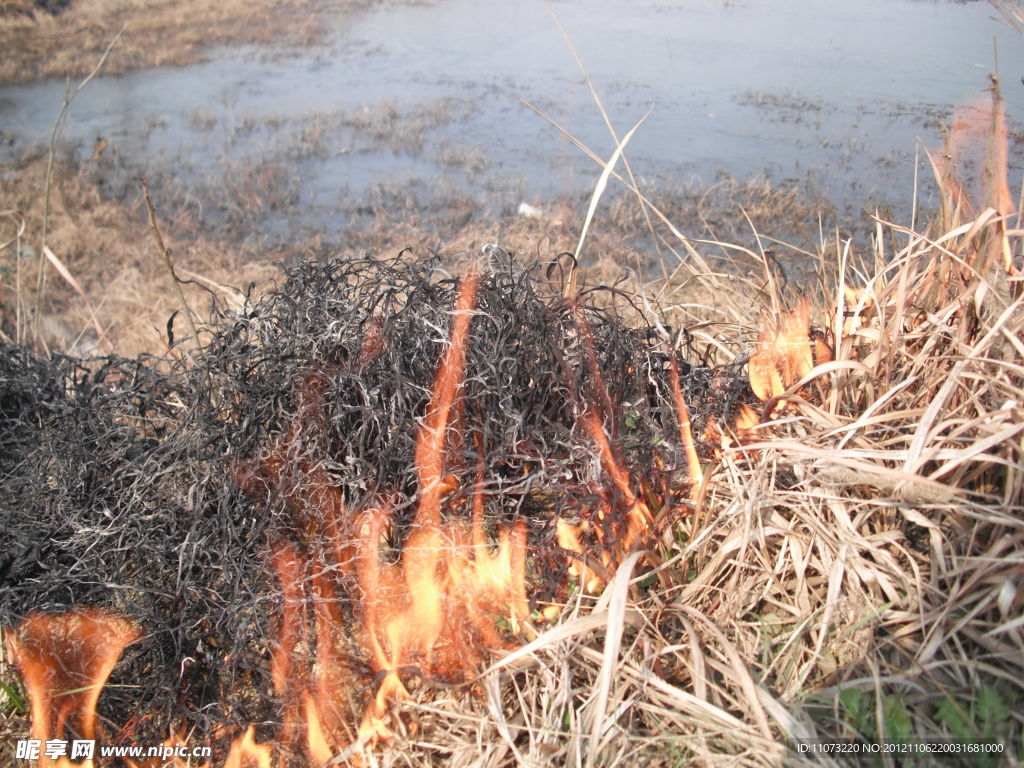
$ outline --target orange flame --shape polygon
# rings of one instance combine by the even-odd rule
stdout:
[[[532,632],[526,589],[527,525],[522,519],[489,531],[485,522],[484,457],[478,462],[475,489],[459,495],[465,424],[464,380],[470,335],[480,278],[464,279],[454,300],[452,329],[439,363],[426,414],[416,437],[415,462],[419,493],[413,522],[397,562],[383,556],[395,507],[384,502],[356,517],[317,457],[327,450],[324,398],[331,377],[322,369],[311,370],[298,385],[296,416],[288,432],[258,466],[238,469],[239,484],[249,492],[260,482],[277,489],[291,505],[303,545],[279,542],[270,551],[283,599],[276,641],[271,650],[271,680],[281,708],[278,764],[292,764],[300,753],[319,766],[341,754],[359,760],[358,749],[390,736],[397,723],[387,720],[394,701],[409,696],[408,681],[413,676],[456,682],[471,678],[486,649],[507,648],[512,642],[501,629]],[[33,697],[33,734],[52,739],[69,727],[87,738],[94,732],[96,699],[124,645],[137,637],[129,623],[97,612],[81,612],[63,617],[31,618],[10,646]],[[653,530],[656,501],[649,492],[637,489],[618,450],[614,408],[598,367],[589,325],[577,304],[575,310],[589,374],[579,425],[589,437],[607,482],[579,524],[556,521],[558,545],[580,556],[568,566],[586,590],[595,591],[634,547],[642,546]],[[809,352],[806,305],[779,326],[803,328],[799,351],[768,354],[770,338],[759,340],[763,362],[750,364],[784,383],[800,375]],[[700,484],[702,475],[677,368],[672,360],[670,379],[692,489]],[[224,768],[272,768],[271,745],[256,743],[252,725],[231,746]],[[348,654],[366,659],[377,677],[377,689],[366,701],[352,701],[359,688]],[[378,325],[371,324],[358,364],[374,357],[386,342]],[[339,594],[355,595],[352,617],[343,616]],[[585,538],[601,546],[594,561],[583,560]],[[81,670],[90,683],[58,677],[69,669]],[[356,733],[349,725],[358,706],[364,706],[363,720]],[[55,692],[84,687],[86,694],[68,694],[57,706]],[[758,415],[748,408],[740,413],[741,426]]]
[[[233,741],[223,768],[272,768],[272,751],[270,745],[258,744],[254,741],[255,731],[254,726],[250,725],[245,733]]]
[[[274,548],[273,560],[284,600],[278,636],[272,655],[272,679],[282,707],[280,740],[287,754],[294,754],[303,735],[308,756],[320,765],[354,741],[357,747],[392,735],[386,720],[391,701],[408,696],[403,673],[454,679],[470,672],[480,659],[479,647],[496,648],[506,645],[495,621],[498,616],[517,632],[528,618],[525,580],[527,527],[522,521],[498,529],[495,543],[490,543],[484,520],[483,469],[480,464],[470,521],[462,514],[447,514],[447,496],[460,486],[451,466],[461,452],[463,400],[458,396],[463,383],[468,342],[479,277],[465,279],[456,296],[451,333],[439,364],[426,416],[417,436],[415,466],[420,485],[417,510],[399,562],[382,561],[381,551],[392,519],[388,505],[365,511],[357,524],[309,449],[326,430],[321,406],[328,377],[314,371],[305,378],[299,391],[298,413],[289,433],[259,468],[265,481],[281,490],[297,512],[297,523],[314,534],[311,555],[283,542]],[[357,735],[347,731],[347,693],[356,689],[343,647],[346,637],[332,573],[349,573],[353,567],[358,588],[356,636],[379,681],[376,693],[368,704]],[[251,487],[260,477],[249,467],[239,471],[242,487]]]
[[[594,591],[605,581],[604,577],[620,563],[634,546],[640,544],[652,530],[654,519],[648,506],[633,490],[628,471],[613,449],[598,409],[611,414],[613,407],[597,362],[590,325],[578,302],[572,304],[574,318],[579,328],[590,376],[590,402],[585,404],[581,419],[597,448],[602,469],[612,482],[614,489],[611,494],[598,492],[603,498],[599,508],[587,519],[576,525],[563,520],[556,521],[557,539],[560,547],[578,556],[569,566],[570,575],[576,576],[587,591]],[[581,534],[593,529],[595,537],[602,548],[599,571],[596,562],[589,563],[583,560],[584,549]],[[687,452],[691,479],[700,471],[691,435],[689,445],[693,452]],[[685,435],[689,433],[689,414],[684,404],[679,416],[685,446]]]
[[[127,620],[97,609],[83,609],[75,612],[53,615],[35,614],[26,619],[8,639],[8,650],[25,683],[31,702],[31,738],[44,741],[63,738],[67,733],[80,740],[94,740],[96,735],[96,705],[103,687],[125,647],[140,637],[133,625]],[[39,768],[47,768],[52,762],[43,752],[39,760]],[[54,764],[59,767],[71,764],[62,756]]]
[[[692,433],[690,415],[682,391],[677,360],[674,354],[670,358],[670,381],[677,412],[681,443],[687,460],[688,476],[691,488],[691,497],[695,497],[704,478]]]
[[[354,737],[347,725],[350,715],[344,705],[346,692],[350,687],[346,659],[343,649],[345,626],[335,588],[324,570],[313,576],[312,584],[316,633],[317,663],[313,690],[306,692],[303,698],[304,717],[309,729],[308,738],[309,751],[315,762],[322,765]]]
[[[96,706],[104,685],[126,646],[140,637],[137,629],[128,620],[102,610],[88,608],[62,614],[35,614],[26,619],[7,639],[8,650],[23,679],[29,695],[31,712],[31,738],[42,741],[75,739],[96,740]],[[233,743],[223,768],[271,768],[271,751],[269,746],[256,745],[253,740],[254,730],[251,726],[247,733]],[[41,750],[37,768],[93,768],[94,759],[72,764],[66,755],[53,761]],[[179,746],[183,738],[179,736],[166,739],[164,746]],[[192,764],[175,757],[170,764],[183,768]]]
[[[948,153],[935,161],[937,172],[946,181],[953,195],[954,202],[970,213],[971,207],[965,190],[964,167],[971,162],[978,162],[982,167],[980,178],[982,189],[981,198],[1001,215],[1012,214],[1016,209],[1007,179],[1008,157],[1008,135],[1004,107],[997,83],[993,80],[990,106],[979,103],[966,105],[956,111],[948,142]]]
[[[359,536],[358,572],[362,598],[365,641],[376,671],[384,676],[360,729],[361,742],[391,735],[384,723],[388,700],[409,695],[399,675],[403,668],[414,664],[421,675],[428,670],[448,676],[469,670],[480,659],[472,641],[474,636],[487,647],[500,647],[504,644],[490,615],[502,615],[516,631],[529,614],[525,590],[526,526],[522,521],[500,530],[496,548],[488,543],[482,512],[483,499],[479,487],[474,496],[472,524],[456,520],[442,524],[442,504],[445,494],[453,489],[453,478],[446,474],[445,449],[461,410],[455,400],[463,380],[468,340],[479,277],[465,279],[457,296],[450,339],[439,366],[427,415],[418,435],[415,456],[419,485],[419,504],[399,563],[382,564],[379,549],[389,517],[387,509],[372,510],[366,515]]]
[[[993,76],[990,88],[991,106],[980,104],[968,105],[957,110],[952,130],[948,135],[946,153],[936,158],[930,155],[941,187],[949,190],[953,204],[971,216],[973,210],[966,190],[965,173],[972,161],[981,165],[980,180],[981,192],[976,196],[1002,216],[1008,216],[1017,210],[1008,183],[1008,136],[1004,105],[997,79]],[[989,244],[988,254],[1002,257],[1002,265],[1006,272],[1012,275],[1018,274],[1004,221],[998,219],[993,225],[998,236]],[[977,267],[984,271],[986,266]]]
[[[751,387],[755,395],[762,401],[781,396],[791,387],[811,372],[816,363],[828,362],[834,358],[832,350],[819,334],[812,333],[809,321],[809,300],[805,297],[798,304],[795,310],[783,313],[772,321],[763,322],[757,343],[757,348],[748,363]],[[815,346],[812,351],[812,338]]]
[[[306,689],[306,642],[307,606],[303,588],[304,563],[297,550],[283,543],[274,550],[273,559],[283,593],[282,619],[271,658],[271,677],[275,693],[282,705],[282,718],[279,738],[286,753],[291,752],[299,738],[300,720],[299,708]]]
[[[347,714],[345,691],[351,689],[349,669],[342,647],[344,640],[344,624],[335,589],[328,575],[332,569],[321,552],[315,555],[311,563],[295,546],[281,543],[274,548],[273,561],[282,590],[283,600],[282,616],[271,658],[271,676],[275,692],[281,703],[281,725],[278,738],[287,762],[300,748],[300,742],[305,734],[305,748],[317,764],[323,764],[352,739],[346,725]],[[315,639],[315,655],[310,651],[310,628]],[[315,572],[310,579],[308,574],[312,564]],[[307,581],[311,586],[311,595],[305,590]]]

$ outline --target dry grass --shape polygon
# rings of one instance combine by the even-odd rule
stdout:
[[[390,721],[398,736],[373,757],[382,765],[777,765],[786,760],[787,737],[972,735],[1020,744],[1021,722],[1012,714],[1023,700],[1024,467],[1020,436],[1024,428],[1024,308],[1015,266],[1004,268],[1003,253],[1020,254],[1022,231],[1006,227],[992,211],[971,215],[949,192],[946,205],[920,233],[881,221],[869,248],[832,240],[819,245],[816,323],[841,338],[836,361],[814,372],[818,383],[790,393],[757,443],[731,447],[704,468],[705,482],[693,500],[669,512],[645,559],[623,570],[600,600],[577,594],[560,623],[513,660],[498,661],[474,691],[421,692],[415,700],[396,705]],[[59,162],[54,180],[48,244],[79,282],[105,334],[120,352],[166,351],[165,323],[178,307],[139,207],[105,200],[82,168]],[[623,272],[620,228],[598,219],[587,240],[581,286],[615,282],[647,316],[684,328],[720,359],[730,360],[748,351],[762,310],[789,300],[770,261],[757,274],[758,250],[724,242],[674,242],[670,231],[655,232],[665,254],[681,250],[681,266],[649,274]],[[549,261],[576,247],[581,216],[568,201],[552,206],[540,217],[477,218],[473,203],[452,201],[446,216],[424,223],[393,189],[369,233],[352,235],[355,248],[387,252],[409,246],[453,254],[476,252],[488,242],[520,243],[526,260]],[[215,284],[238,285],[278,273],[250,262],[257,250],[213,242],[196,233],[187,209],[177,218],[171,205],[164,230],[181,278],[202,275],[201,283],[230,299],[239,295]],[[25,231],[2,254],[9,276],[20,246],[21,271],[34,271],[44,160],[36,158],[3,179],[4,206],[25,211]],[[36,339],[79,352],[100,348],[85,303],[52,271],[43,304],[53,336]],[[237,200],[258,216],[264,191],[278,186],[257,173],[237,176]],[[5,279],[5,334],[31,341],[28,324],[18,324],[11,281]],[[721,272],[694,268],[687,247],[708,257],[724,252]],[[186,285],[191,308],[206,306],[202,288]],[[17,218],[7,218],[1,243],[12,239]]]
[[[764,180],[745,182],[726,180],[707,188],[694,184],[644,189],[646,197],[695,242],[704,240],[701,255],[720,274],[729,291],[734,294],[739,285],[763,284],[763,264],[758,243],[775,254],[774,268],[784,273],[780,279],[794,289],[819,282],[815,252],[821,221],[828,221],[833,213],[822,200],[804,201],[797,192],[777,190]],[[347,232],[345,248],[384,253],[410,247],[421,253],[439,251],[454,257],[475,253],[488,242],[516,248],[524,261],[546,263],[575,250],[586,211],[584,202],[566,196],[535,207],[535,215],[516,215],[517,198],[499,190],[497,196],[506,198],[504,215],[493,216],[480,204],[442,181],[432,185],[430,199],[419,199],[413,191],[388,183],[373,188],[360,210],[366,219],[361,227]],[[685,258],[685,249],[674,247],[675,237],[662,225],[653,235],[631,192],[614,195],[593,220],[582,257],[589,285],[618,284],[625,278],[631,291],[650,286],[660,302],[668,293],[676,303],[717,302],[702,279],[681,284],[677,279],[667,280]],[[753,323],[747,304],[742,311],[743,322]],[[773,237],[758,233],[770,231]]]
[[[0,254],[0,329],[7,337],[45,349],[85,356],[112,351],[128,356],[167,353],[166,322],[178,307],[148,226],[136,176],[109,157],[79,161],[59,157],[55,165],[46,244],[83,290],[80,294],[47,262],[41,317],[33,321],[47,158],[35,153],[0,173],[0,210],[21,212],[0,218],[0,244],[12,241]],[[225,164],[218,174],[189,189],[172,179],[151,180],[159,224],[183,279],[198,274],[197,284],[185,287],[192,310],[204,321],[210,300],[202,285],[224,296],[238,294],[214,283],[244,290],[252,281],[264,288],[283,273],[277,265],[328,251],[318,238],[300,238],[292,242],[259,238],[261,220],[271,211],[294,205],[302,182],[292,169],[277,161]],[[489,243],[513,244],[524,262],[550,262],[575,249],[583,216],[577,203],[567,197],[544,206],[540,216],[490,215],[476,202],[441,184],[430,201],[419,200],[409,191],[393,185],[381,185],[371,191],[362,207],[362,226],[348,230],[340,247],[349,252],[395,253],[407,247],[422,255],[440,250],[455,263]],[[624,202],[618,201],[592,224],[583,261],[587,286],[618,285],[633,293],[664,275],[649,233],[644,233]],[[651,299],[662,311],[683,309],[672,321],[690,324],[712,318],[702,307],[715,306],[721,297],[699,280],[652,294]],[[762,270],[752,251],[708,249],[733,294],[750,281],[742,277]],[[777,198],[790,199],[766,186],[736,185],[761,222]],[[751,333],[755,327],[746,312],[730,317],[730,323],[743,322]],[[705,205],[718,219],[730,200]],[[681,203],[680,198],[663,191],[659,199]],[[708,232],[698,220],[687,231]],[[179,316],[176,337],[184,335],[184,322]]]
[[[375,150],[385,147],[396,153],[403,152],[416,156],[422,153],[427,131],[449,124],[456,117],[455,110],[460,105],[452,98],[443,98],[403,107],[384,99],[372,106],[364,104],[361,109],[344,117],[343,123],[353,129],[355,136],[368,139],[370,143],[362,148]]]
[[[0,66],[0,82],[14,83],[49,77],[79,77],[88,73],[115,33],[127,23],[129,28],[110,58],[105,71],[114,74],[138,68],[158,66],[179,66],[200,61],[207,46],[249,44],[300,48],[323,43],[331,18],[367,7],[369,0],[335,0],[329,3],[312,0],[231,0],[213,3],[192,0],[76,0],[54,14],[38,9],[38,4],[20,2],[0,4],[0,49],[5,50]]]
[[[875,247],[855,259],[848,246],[819,254],[823,262],[840,262],[830,299],[818,308],[818,327],[839,329],[838,360],[813,372],[821,386],[789,393],[785,410],[756,443],[732,447],[705,468],[705,485],[684,514],[668,520],[637,575],[623,569],[599,601],[578,595],[558,626],[529,646],[530,652],[481,676],[477,703],[458,696],[425,699],[396,707],[392,722],[406,731],[379,755],[380,764],[519,765],[774,765],[801,762],[783,747],[787,738],[864,736],[870,740],[941,736],[1002,742],[1014,755],[978,765],[1008,765],[1020,758],[1024,669],[1024,465],[1020,435],[1024,430],[1024,307],[1018,278],[989,257],[1004,244],[1019,255],[1021,230],[1009,230],[991,213],[934,222],[918,234],[880,221]],[[720,316],[716,343],[738,353],[748,336],[721,332],[736,316],[753,325],[749,301]],[[725,299],[743,292],[722,284]]]
[[[630,559],[599,599],[576,593],[557,626],[483,673],[470,690],[420,691],[413,700],[395,704],[389,725],[398,735],[369,759],[380,765],[708,765],[757,766],[801,763],[785,750],[786,739],[820,737],[1000,739],[1016,753],[991,765],[1011,765],[1021,754],[1024,692],[1024,305],[1019,274],[1024,232],[991,209],[974,214],[941,173],[944,205],[918,232],[880,220],[870,243],[858,248],[844,238],[818,239],[814,261],[816,324],[837,338],[837,360],[820,367],[773,406],[756,442],[730,446],[703,468],[704,482],[691,499],[667,508],[644,560]],[[106,200],[80,167],[58,163],[52,194],[48,245],[79,283],[89,305],[51,271],[36,337],[29,322],[39,223],[45,161],[36,158],[0,179],[0,208],[23,211],[1,221],[4,333],[11,338],[86,353],[109,341],[123,354],[166,351],[165,324],[178,307],[147,228],[144,209]],[[625,201],[595,221],[584,250],[583,285],[614,282],[649,319],[685,329],[719,360],[743,359],[764,311],[785,306],[793,298],[758,231],[773,216],[807,218],[795,199],[750,186],[723,185],[718,190],[744,217],[716,224],[698,207],[708,241],[684,241]],[[374,226],[350,237],[353,250],[439,249],[455,258],[495,241],[518,246],[525,260],[551,261],[577,247],[581,215],[568,200],[548,206],[543,216],[486,219],[469,200],[454,199],[430,222],[404,190],[381,188],[369,203]],[[228,288],[279,274],[254,260],[259,250],[203,239],[184,213],[159,209],[180,278],[200,276],[185,296],[193,311],[205,306],[205,289],[241,300]],[[244,216],[256,215],[267,198],[289,187],[270,167],[229,180]],[[663,259],[623,254],[625,236],[650,238]],[[669,221],[673,212],[664,201],[653,201]],[[10,704],[0,717],[19,717]]]
[[[162,265],[141,200],[129,204],[105,198],[88,169],[70,161],[57,162],[53,179],[47,245],[80,287],[81,295],[48,263],[45,270],[40,317],[34,317],[46,159],[38,156],[0,175],[0,208],[20,212],[0,220],[0,244],[11,242],[0,254],[4,280],[0,284],[0,329],[7,339],[86,357],[111,351],[131,357],[141,353],[160,355],[169,353],[167,324],[179,307],[169,275]],[[214,239],[197,233],[188,207],[158,208],[157,213],[187,299],[200,321],[206,320],[212,293],[234,305],[245,300],[244,292],[250,283],[265,287],[282,273],[279,267],[271,265],[289,257],[288,253]],[[258,204],[262,174],[236,180],[238,206]],[[178,340],[187,335],[186,324],[178,317],[173,331]]]

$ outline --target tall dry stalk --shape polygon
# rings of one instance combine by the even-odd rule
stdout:
[[[45,286],[45,261],[42,257],[47,248],[47,239],[51,189],[56,151],[67,117],[68,110],[72,102],[85,87],[102,69],[112,49],[128,27],[127,22],[112,39],[94,68],[79,84],[73,92],[68,78],[62,103],[51,129],[48,147],[48,155],[43,198],[43,208],[39,251],[40,255],[32,317],[32,326],[33,336],[37,342],[46,346],[45,340],[41,337],[39,327],[41,319],[41,303]]]

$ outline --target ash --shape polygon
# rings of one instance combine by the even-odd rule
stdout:
[[[451,327],[457,281],[436,258],[424,260],[402,254],[391,260],[368,258],[299,265],[279,290],[235,315],[221,309],[191,362],[167,358],[43,359],[18,346],[0,344],[0,621],[11,627],[32,611],[58,612],[84,606],[106,607],[136,621],[145,637],[128,648],[100,700],[101,716],[159,743],[173,722],[210,736],[217,725],[258,723],[270,733],[276,716],[268,661],[282,601],[268,558],[271,545],[282,540],[307,548],[319,533],[316,486],[326,487],[354,522],[362,510],[385,499],[396,509],[389,544],[398,552],[417,502],[416,439]],[[689,362],[635,312],[606,308],[624,303],[612,288],[594,288],[569,302],[535,273],[494,248],[477,295],[466,366],[446,455],[453,489],[446,501],[447,514],[464,514],[474,492],[482,492],[491,525],[519,518],[529,523],[531,599],[550,598],[565,590],[565,555],[554,542],[554,519],[584,517],[609,486],[581,415],[587,408],[601,417],[618,462],[628,470],[639,493],[657,497],[667,520],[687,513],[686,463],[669,378],[669,356],[676,355],[698,447],[706,456],[713,448],[699,441],[709,423],[729,424],[737,405],[755,401],[738,366],[712,368]],[[354,650],[349,664],[357,675],[369,668]],[[343,588],[341,600],[350,612],[355,591]]]

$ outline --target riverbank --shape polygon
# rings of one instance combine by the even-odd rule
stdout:
[[[45,3],[18,0],[0,5],[0,47],[5,51],[0,66],[0,83],[21,83],[49,78],[81,78],[90,73],[115,36],[123,29],[118,45],[111,52],[103,70],[108,74],[118,74],[141,68],[189,65],[201,60],[213,45],[265,45],[269,53],[305,49],[322,44],[331,25],[340,23],[346,15],[362,10],[372,4],[366,0],[287,0],[235,0],[213,3],[196,0],[131,0],[114,3],[97,0]]]

